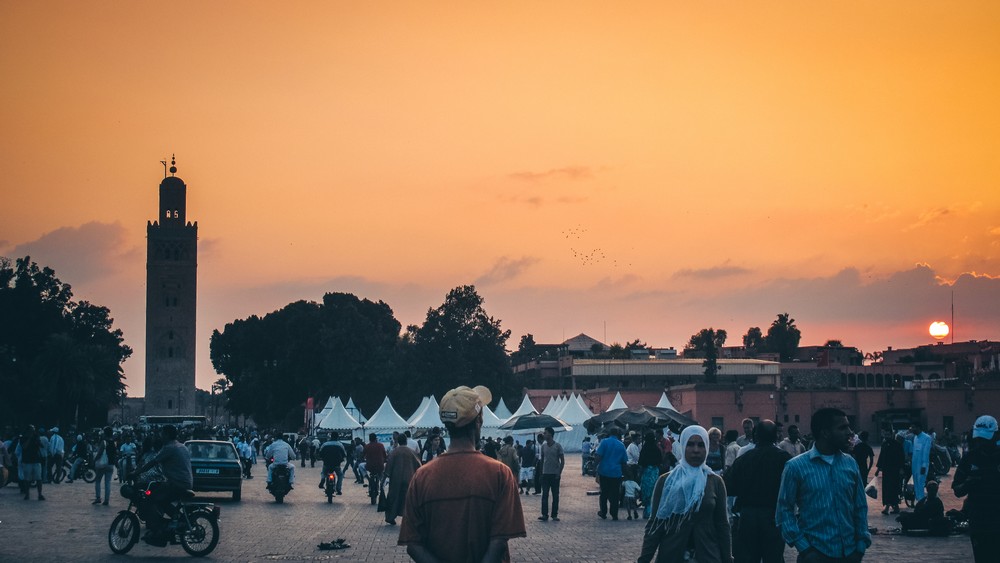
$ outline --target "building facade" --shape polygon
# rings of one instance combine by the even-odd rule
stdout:
[[[176,175],[176,167],[171,162],[170,174],[159,184],[159,210],[157,220],[147,222],[146,329],[145,414],[192,414],[195,409],[195,369],[197,290],[197,222],[186,221],[186,184]]]

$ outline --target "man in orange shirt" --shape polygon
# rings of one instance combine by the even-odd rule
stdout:
[[[508,539],[526,536],[517,481],[507,466],[476,451],[482,424],[482,409],[492,398],[490,391],[482,385],[472,389],[462,386],[447,392],[440,403],[440,416],[452,438],[448,451],[421,467],[413,477],[407,494],[398,544],[407,546],[407,553],[418,563],[434,561],[473,561],[510,562]]]

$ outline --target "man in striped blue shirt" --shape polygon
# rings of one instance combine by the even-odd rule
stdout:
[[[780,527],[784,541],[799,550],[798,563],[859,563],[871,542],[867,521],[867,501],[857,463],[846,452],[852,432],[845,413],[837,409],[823,408],[812,415],[811,430],[816,442],[812,449],[788,462],[783,473],[776,511],[776,523]]]

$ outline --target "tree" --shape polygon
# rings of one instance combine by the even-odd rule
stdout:
[[[302,403],[308,398],[332,395],[352,396],[360,408],[372,408],[384,395],[386,389],[396,389],[402,382],[402,374],[394,374],[393,368],[401,326],[386,303],[362,300],[351,294],[329,293],[324,296],[323,303],[298,301],[263,317],[254,316],[227,324],[222,332],[213,331],[210,347],[213,366],[231,385],[224,392],[227,407],[232,414],[250,416],[263,426],[280,425],[293,428],[302,422]]]
[[[791,318],[788,313],[780,313],[772,323],[767,332],[765,339],[765,345],[766,351],[779,354],[781,362],[789,362],[793,359],[798,348],[801,336],[799,329],[795,325],[795,320]]]
[[[758,353],[764,349],[765,344],[764,337],[760,328],[761,327],[750,327],[745,335],[743,336],[742,340],[748,357],[753,358],[757,357]]]
[[[700,331],[691,337],[688,343],[685,347],[685,356],[687,356],[689,351],[694,352],[694,356],[704,358],[703,366],[705,369],[706,382],[713,383],[717,382],[718,367],[717,363],[718,355],[718,350],[723,347],[727,337],[727,332],[721,329],[717,331],[712,328],[707,328]]]
[[[536,350],[537,345],[532,334],[529,333],[521,336],[517,350],[511,354],[511,361],[514,365],[531,361],[537,357]]]
[[[125,393],[122,364],[133,352],[125,343],[121,330],[115,329],[108,309],[85,301],[73,302],[71,286],[61,282],[51,268],[41,268],[27,256],[13,263],[5,257],[0,259],[0,362],[0,422],[14,425],[30,421],[47,424],[100,425],[106,423],[109,408],[118,404]]]
[[[484,300],[471,284],[450,290],[441,306],[428,310],[424,324],[413,333],[412,362],[409,367],[409,397],[416,402],[423,395],[434,394],[439,397],[450,389],[462,385],[486,385],[496,397],[507,396],[514,400],[519,389],[514,382],[505,347],[511,331],[501,329],[501,321],[488,315],[483,306]]]
[[[824,345],[824,347],[829,348],[844,348],[843,344],[841,340],[828,340]]]

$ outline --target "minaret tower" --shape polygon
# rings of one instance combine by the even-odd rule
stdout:
[[[176,175],[176,159],[172,158],[168,177],[165,161],[161,161],[165,169],[165,176],[159,187],[159,212],[157,221],[147,221],[147,241],[145,415],[185,414],[195,414],[195,364],[197,269],[197,223],[186,222],[186,184]]]

